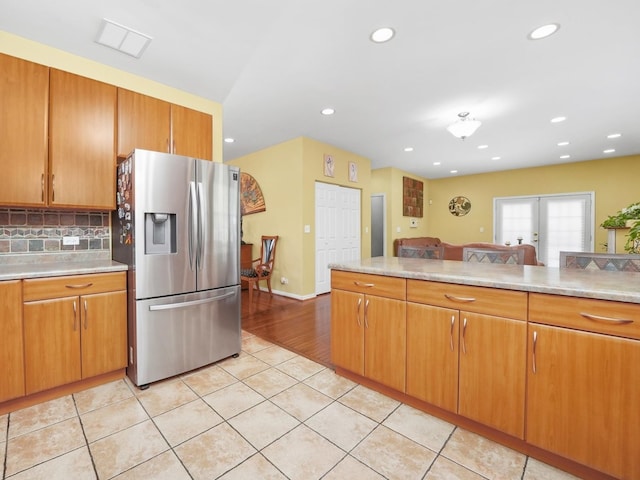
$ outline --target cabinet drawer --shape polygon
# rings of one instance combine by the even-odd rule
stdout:
[[[531,293],[529,301],[529,318],[531,322],[541,323],[630,338],[640,339],[640,304],[636,304],[611,301],[543,294]]]
[[[331,276],[331,282],[332,288],[373,295],[401,300],[406,300],[406,280],[402,278],[340,271],[332,271]]]
[[[527,292],[505,290],[494,288],[479,287],[408,279],[407,284],[407,300],[412,302],[478,313],[523,320],[527,320]]]
[[[115,273],[94,274],[32,279],[25,279],[23,285],[23,298],[24,302],[46,299],[90,294],[121,290],[126,290],[126,279],[125,272],[117,272]]]

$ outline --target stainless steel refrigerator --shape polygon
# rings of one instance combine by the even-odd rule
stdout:
[[[136,385],[145,388],[149,383],[189,371],[239,353],[241,348],[239,256],[240,235],[239,169],[228,165],[181,156],[136,149],[117,166],[117,208],[113,216],[112,226],[113,260],[128,264],[128,348],[129,358],[127,374]]]

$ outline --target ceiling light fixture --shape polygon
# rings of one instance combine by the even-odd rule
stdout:
[[[495,156],[491,158],[491,160],[496,161],[501,159],[501,157],[499,156]]]
[[[392,39],[395,35],[395,29],[388,27],[383,27],[377,29],[372,32],[370,36],[370,40],[375,43],[383,43],[387,42]]]
[[[556,23],[550,23],[552,24],[547,24],[539,27],[530,32],[528,36],[529,40],[538,40],[546,38],[557,32],[560,27],[560,25]]]
[[[607,136],[608,139],[613,139],[618,138],[622,136],[622,134],[618,133],[614,133]]]
[[[406,152],[411,152],[415,149],[412,147],[405,147],[404,150]]]
[[[567,117],[563,116],[557,116],[559,117],[555,117],[550,120],[552,124],[553,123],[559,123],[565,121]]]
[[[327,116],[332,115],[336,112],[335,111],[333,108],[324,108],[321,112],[321,114]]]
[[[224,139],[224,142],[227,143],[233,143],[235,142],[234,138],[228,137]]]
[[[566,146],[570,144],[570,142],[566,141],[561,141],[563,142],[559,142],[558,141],[557,146]]]
[[[566,154],[564,155],[562,155],[558,158],[563,159],[569,159],[570,157],[570,155]]]
[[[151,42],[152,37],[141,33],[107,19],[103,19],[101,28],[95,41],[99,44],[109,47],[136,58],[140,58],[142,54]]]
[[[473,119],[468,119],[469,112],[462,112],[458,114],[459,119],[454,123],[448,126],[447,129],[450,133],[456,137],[464,140],[466,138],[470,136],[481,126],[481,122],[477,120]]]
[[[488,145],[484,144],[483,145],[479,145],[477,148],[482,150],[483,149],[489,148],[488,147]]]
[[[609,149],[602,150],[604,151],[602,152],[606,154],[613,153],[615,152],[615,149],[611,148]]]

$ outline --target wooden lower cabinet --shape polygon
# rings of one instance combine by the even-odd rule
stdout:
[[[530,354],[528,360],[527,419],[527,442],[620,479],[640,479],[640,458],[638,454],[640,439],[640,341],[538,324],[529,324]]]
[[[24,396],[25,392],[24,378],[22,300],[22,285],[20,280],[0,282],[0,393],[0,402]]]
[[[342,287],[332,289],[331,316],[331,342],[332,360],[335,365],[402,392],[405,392],[406,336],[406,323],[405,280],[364,274],[348,274],[344,272],[332,272],[332,285]],[[385,295],[373,295],[377,293]]]
[[[407,394],[449,411],[459,414],[518,438],[524,438],[526,336],[526,322],[498,317],[409,302],[407,312]]]
[[[25,280],[24,325],[25,353],[24,357],[26,389],[27,395],[120,369],[127,366],[126,347],[126,297],[124,273],[107,274],[61,277],[50,279]],[[69,292],[86,290],[86,294],[69,296]]]
[[[407,307],[407,341],[406,394],[452,412],[457,412],[458,398],[459,346],[459,312],[455,310],[408,302]]]

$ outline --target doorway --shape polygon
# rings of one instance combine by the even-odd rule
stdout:
[[[371,257],[384,256],[386,251],[386,238],[385,234],[386,230],[386,199],[385,194],[373,194],[371,197]]]
[[[536,247],[538,260],[548,266],[559,266],[559,251],[593,251],[594,192],[550,195],[494,198],[494,242],[500,244],[530,243]]]
[[[316,258],[316,265],[315,269],[316,285],[315,291],[316,295],[329,292],[331,288],[330,270],[328,267],[329,263],[359,260],[361,256],[361,190],[330,184],[316,182],[315,186]]]

